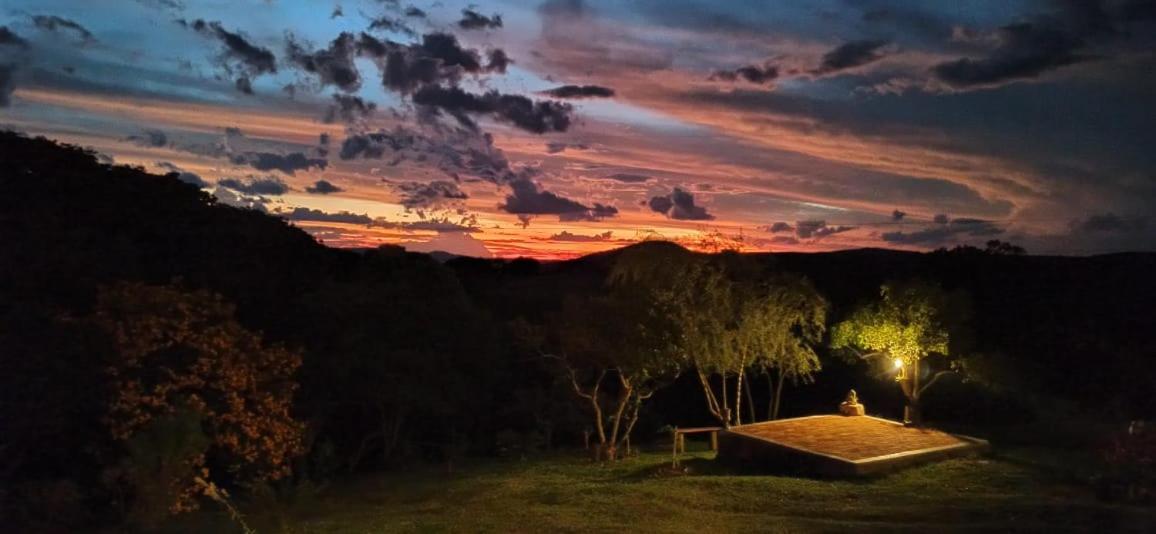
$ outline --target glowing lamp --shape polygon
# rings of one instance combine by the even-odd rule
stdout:
[[[894,367],[897,369],[902,369],[904,365],[904,363],[902,359],[896,358],[893,363],[894,363]]]

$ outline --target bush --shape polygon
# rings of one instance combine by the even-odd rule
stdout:
[[[132,436],[126,443],[127,454],[122,463],[120,480],[127,486],[128,502],[127,519],[130,524],[147,529],[155,527],[170,515],[194,509],[198,491],[194,478],[204,475],[203,469],[204,455],[210,443],[202,430],[200,416],[186,409],[165,417],[155,418],[144,428]]]

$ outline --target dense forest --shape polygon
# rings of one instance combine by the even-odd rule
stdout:
[[[193,185],[131,167],[106,165],[81,148],[0,132],[0,516],[27,524],[155,524],[169,514],[196,507],[202,496],[280,494],[351,473],[427,464],[453,466],[474,457],[528,455],[545,449],[594,447],[605,460],[664,437],[667,426],[735,423],[834,410],[849,388],[856,388],[871,413],[900,418],[905,395],[867,359],[854,356],[836,334],[863,310],[886,305],[922,287],[959,301],[947,344],[928,357],[928,372],[952,371],[919,401],[928,422],[1002,440],[1047,439],[1061,446],[1100,448],[1112,433],[1156,411],[1150,379],[1156,375],[1156,253],[1081,257],[1034,257],[1005,244],[916,253],[872,249],[810,254],[697,254],[668,243],[652,242],[563,262],[455,258],[444,261],[391,246],[357,251],[328,248],[278,217],[223,205]]]

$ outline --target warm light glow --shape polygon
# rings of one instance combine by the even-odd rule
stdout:
[[[898,358],[897,357],[894,361],[894,367],[897,369],[902,369],[904,365],[903,360]]]

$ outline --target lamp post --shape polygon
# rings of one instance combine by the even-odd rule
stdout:
[[[905,395],[907,401],[904,408],[903,424],[908,425],[918,424],[915,421],[919,416],[913,412],[912,404],[918,402],[917,396],[918,386],[916,382],[918,379],[917,367],[909,375],[907,363],[901,358],[895,358],[893,363],[897,372],[895,378]],[[914,365],[918,365],[917,361]]]

